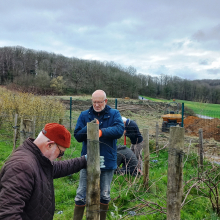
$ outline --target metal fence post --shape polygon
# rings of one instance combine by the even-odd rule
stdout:
[[[70,130],[72,130],[71,119],[72,121],[72,97],[70,97]]]
[[[184,127],[184,103],[182,103],[182,118],[181,127]]]
[[[158,140],[159,130],[159,126],[157,121],[156,124],[156,150],[157,156],[159,153],[159,149]]]

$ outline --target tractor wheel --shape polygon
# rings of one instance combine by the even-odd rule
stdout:
[[[162,132],[166,132],[167,128],[166,130],[166,124],[168,123],[164,122],[162,124]]]

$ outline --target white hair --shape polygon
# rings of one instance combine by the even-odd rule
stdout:
[[[103,93],[104,97],[104,99],[108,98],[106,97],[106,93],[102,90],[96,90],[94,93],[93,91],[92,98],[94,94],[99,93]]]

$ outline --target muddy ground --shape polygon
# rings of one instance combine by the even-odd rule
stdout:
[[[195,116],[187,109],[185,109],[184,119],[185,137],[185,151],[191,151],[198,152],[199,140],[199,129],[203,129],[203,145],[206,157],[210,157],[214,158],[213,160],[220,162],[219,156],[220,154],[220,119],[205,119],[199,118]],[[163,132],[161,131],[162,125],[162,115],[166,112],[167,108],[167,103],[162,103],[152,102],[145,100],[133,100],[117,99],[117,108],[120,112],[122,116],[135,120],[141,130],[148,127],[149,131],[150,138],[155,138],[156,130],[156,125],[158,122],[159,130],[159,144],[163,145],[167,143],[169,138],[169,133]],[[87,109],[91,106],[91,100],[81,100],[74,99],[72,102],[72,111],[83,111]],[[112,108],[116,107],[115,103],[115,99],[109,99],[108,103]],[[63,102],[68,110],[70,107],[69,99],[68,101],[63,101]],[[169,110],[177,110],[175,105],[173,108],[169,106]],[[181,108],[179,105],[179,113],[181,113]]]

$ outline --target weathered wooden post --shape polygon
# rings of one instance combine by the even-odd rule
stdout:
[[[87,123],[87,192],[86,199],[86,219],[89,220],[99,220],[100,218],[100,159],[99,138],[99,126],[100,125],[96,124],[96,120],[91,121],[93,122]]]
[[[16,148],[17,134],[17,126],[18,114],[15,114],[14,125],[13,129],[14,127],[14,133],[13,146],[13,152]]]
[[[148,186],[149,180],[149,134],[148,129],[143,129],[143,142],[144,140],[143,144],[144,160],[144,173],[143,182],[144,186],[147,190]]]
[[[157,156],[159,153],[159,149],[158,140],[159,130],[159,126],[157,121],[156,124],[156,150]]]
[[[34,116],[32,117],[33,123],[33,133],[32,138],[36,139],[35,138],[36,129],[35,131],[36,125],[36,116]]]
[[[59,124],[63,125],[63,119],[61,117],[59,120]]]
[[[201,127],[199,130],[199,149],[200,163],[201,168],[203,165],[203,130]]]
[[[28,137],[32,137],[33,139],[33,121],[28,119],[25,119],[21,118],[20,131],[20,145],[23,144],[23,143]]]
[[[183,165],[183,150],[182,150],[184,146],[184,137],[185,129],[182,127],[170,127],[169,146],[168,167],[168,173],[167,194],[167,220],[180,220],[180,217],[181,203],[183,191],[183,171],[182,173]]]
[[[199,141],[198,154],[200,159],[198,165],[198,178],[200,178],[200,168],[202,172],[203,170],[203,130],[201,127],[199,130]]]

